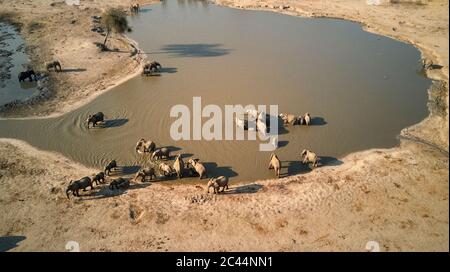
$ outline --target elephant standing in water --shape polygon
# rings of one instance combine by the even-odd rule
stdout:
[[[155,179],[157,178],[155,172],[154,168],[145,168],[143,169],[142,169],[135,175],[134,180],[136,181],[140,178],[142,183],[143,182],[147,180],[145,179],[148,177],[150,177],[150,180],[153,180],[153,176]]]
[[[36,75],[34,71],[35,70],[28,70],[19,73],[18,78],[19,82],[26,81],[24,80],[29,79],[30,82],[34,80],[36,80]]]
[[[131,13],[139,13],[140,9],[140,5],[137,3],[133,3],[129,6],[131,7],[129,8]]]
[[[173,167],[176,172],[179,179],[181,179],[183,177],[184,163],[182,159],[181,154],[180,154],[176,156],[176,159],[174,163]]]
[[[159,72],[162,67],[160,63],[155,61],[154,61],[150,63],[146,63],[143,68],[143,75],[150,75],[154,72]]]
[[[206,169],[204,165],[198,162],[200,160],[198,159],[189,159],[188,164],[192,166],[197,173],[199,174],[199,178],[202,179],[204,176],[205,178],[207,177],[207,173]]]
[[[99,112],[93,115],[89,115],[87,119],[86,120],[88,129],[89,129],[91,122],[93,127],[97,126],[98,123],[100,123],[104,122],[104,118],[105,118],[104,114],[101,112]]]
[[[279,116],[283,121],[284,124],[295,125],[299,124],[299,118],[296,116],[292,114],[284,113],[280,113]]]
[[[309,150],[303,150],[301,154],[300,155],[302,159],[302,163],[305,164],[312,163],[313,167],[317,167],[319,159],[317,155],[313,152]]]
[[[148,141],[142,138],[137,142],[135,149],[137,153],[150,153],[154,151],[156,147],[156,145],[153,141],[149,140]]]
[[[169,159],[170,157],[170,150],[168,148],[164,147],[162,148],[157,149],[152,153],[151,157],[152,161],[154,159],[159,160],[164,158],[165,159]]]
[[[281,162],[277,156],[273,152],[270,157],[269,167],[267,168],[271,169],[273,168],[278,178],[280,177],[281,166]]]

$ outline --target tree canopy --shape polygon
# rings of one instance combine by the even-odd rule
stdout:
[[[110,9],[106,10],[102,16],[102,24],[106,30],[106,36],[103,45],[106,46],[106,43],[109,36],[111,32],[119,33],[121,34],[127,31],[131,31],[128,24],[127,17],[126,13],[122,10],[115,8],[108,8]]]

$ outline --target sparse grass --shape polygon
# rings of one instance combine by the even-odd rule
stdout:
[[[443,118],[445,118],[447,110],[446,99],[446,87],[444,82],[440,81],[434,81],[432,85],[429,90],[429,97],[428,106],[432,115],[439,116]]]
[[[34,33],[32,32],[37,31],[43,28],[45,26],[41,23],[36,21],[33,21],[27,25],[27,29],[28,33]]]

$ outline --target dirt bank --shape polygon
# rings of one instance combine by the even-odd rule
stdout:
[[[132,184],[129,190],[112,193],[105,185],[92,191],[82,192],[83,198],[67,200],[64,193],[68,179],[92,174],[94,169],[87,169],[56,154],[39,151],[22,142],[0,140],[0,154],[12,154],[0,160],[0,182],[2,190],[0,197],[2,220],[0,231],[2,237],[23,236],[27,237],[14,250],[20,251],[35,250],[63,251],[68,240],[79,242],[82,251],[116,251],[120,250],[171,251],[184,250],[221,251],[256,250],[294,251],[341,251],[345,250],[364,251],[367,241],[378,241],[381,251],[448,251],[448,157],[422,145],[409,144],[399,149],[366,151],[345,157],[341,166],[324,167],[305,175],[277,180],[263,181],[241,186],[231,185],[230,191],[222,195],[205,194],[205,186],[171,186],[148,182]]]
[[[444,81],[435,91],[431,90],[430,99],[436,98],[444,107],[419,124],[406,130],[403,134],[412,136],[415,141],[403,140],[398,148],[363,151],[344,157],[341,165],[321,167],[307,174],[276,180],[268,180],[240,186],[232,185],[229,193],[217,196],[206,194],[204,186],[172,186],[155,183],[133,184],[129,190],[113,194],[105,185],[92,191],[83,192],[83,198],[68,201],[63,192],[68,180],[91,174],[96,170],[85,168],[57,154],[37,150],[25,143],[8,139],[0,139],[0,211],[3,219],[0,228],[1,241],[19,241],[18,246],[0,247],[17,251],[38,250],[63,251],[68,240],[78,242],[82,251],[138,250],[155,251],[197,250],[208,251],[266,250],[285,251],[365,251],[367,241],[378,241],[381,251],[449,251],[448,149],[448,1],[427,1],[425,5],[401,4],[369,7],[364,1],[339,0],[335,1],[218,1],[223,4],[248,8],[274,9],[281,5],[290,6],[276,10],[294,15],[338,17],[363,22],[368,30],[414,43],[423,53],[426,58],[444,67],[427,71],[428,76]]]

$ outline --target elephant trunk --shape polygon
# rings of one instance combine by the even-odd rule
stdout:
[[[66,195],[68,199],[70,199],[69,195],[70,189],[67,189],[66,191]]]

